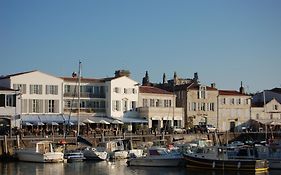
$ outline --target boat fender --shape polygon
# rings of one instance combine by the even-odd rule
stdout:
[[[215,168],[215,160],[212,165],[212,168]]]

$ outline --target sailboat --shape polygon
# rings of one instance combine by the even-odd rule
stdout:
[[[80,162],[86,159],[82,151],[78,149],[74,150],[65,150],[64,157],[66,160],[67,158],[67,162]],[[77,121],[78,119],[77,126],[77,137],[76,144],[78,148],[78,138],[80,135],[80,93],[81,75],[81,61],[79,61],[78,81],[78,104]]]

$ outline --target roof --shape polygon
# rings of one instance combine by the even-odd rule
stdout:
[[[3,91],[14,91],[16,90],[9,88],[5,87],[1,87],[0,85],[0,90]]]
[[[113,79],[120,78],[118,77],[111,77],[96,79],[98,78],[85,78],[81,77],[81,82],[84,83],[101,83],[113,80]],[[61,78],[65,81],[72,82],[77,82],[77,78],[79,77],[59,77]]]
[[[240,92],[233,90],[219,90],[219,95],[223,95],[236,96],[248,96],[250,95],[240,93]]]
[[[173,94],[173,93],[162,89],[151,86],[140,86],[139,88],[139,92],[142,93],[146,93],[161,94]]]
[[[270,91],[281,94],[281,88],[274,88],[270,90]]]
[[[191,90],[198,90],[201,85],[202,87],[202,85],[192,82],[190,83],[181,85],[177,85],[175,88],[175,90],[184,90],[182,89],[188,90],[186,89]],[[207,90],[210,91],[217,91],[217,89],[209,86],[206,86]]]
[[[20,75],[29,73],[37,71],[38,70],[34,70],[30,71],[23,72],[12,74],[1,76],[0,79],[6,79],[11,77]]]

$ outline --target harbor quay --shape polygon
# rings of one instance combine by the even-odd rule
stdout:
[[[272,139],[281,140],[281,132],[266,133],[262,132],[247,132],[249,133],[241,132],[222,132],[220,133],[199,133],[177,134],[163,134],[165,133],[157,134],[143,134],[124,133],[121,135],[103,135],[99,134],[95,135],[86,135],[82,137],[86,139],[93,144],[93,147],[96,147],[99,142],[112,140],[119,139],[126,139],[131,140],[134,147],[137,147],[143,143],[147,142],[151,142],[157,140],[166,140],[168,144],[172,144],[175,141],[187,142],[191,142],[195,140],[205,139],[212,140],[216,144],[226,144],[236,140],[243,141],[247,141],[258,142]],[[77,137],[73,136],[44,136],[19,136],[21,135],[10,136],[4,135],[6,136],[0,136],[0,161],[7,161],[14,160],[14,149],[19,148],[25,148],[30,146],[32,142],[46,140],[52,141],[55,143],[61,144],[64,143],[69,144],[68,149],[75,149],[77,142]]]

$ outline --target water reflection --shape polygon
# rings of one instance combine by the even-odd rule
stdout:
[[[246,172],[224,171],[196,170],[184,168],[176,168],[166,167],[162,168],[156,167],[127,167],[126,161],[122,161],[110,162],[104,161],[102,162],[88,162],[66,163],[57,163],[53,164],[43,163],[28,163],[22,162],[4,163],[0,163],[0,174],[3,175],[57,175],[84,175],[88,174],[101,175],[153,175],[157,174],[166,175],[281,175],[281,170],[272,170],[269,172],[258,173],[252,172]]]

